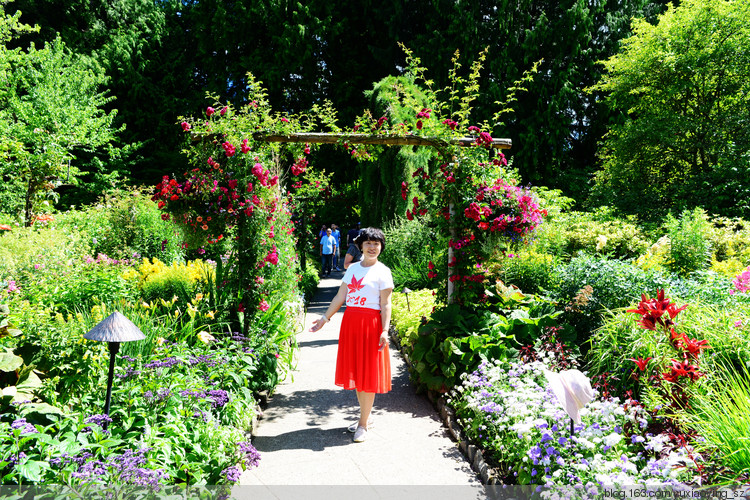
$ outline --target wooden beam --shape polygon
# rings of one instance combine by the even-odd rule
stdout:
[[[475,137],[454,138],[449,141],[442,139],[409,135],[403,136],[399,135],[355,134],[311,133],[279,134],[270,134],[263,132],[257,132],[253,134],[253,139],[257,141],[288,143],[305,143],[332,144],[344,142],[351,144],[358,144],[404,146],[424,146],[443,147],[449,144],[463,146],[470,146],[475,144]],[[510,149],[512,145],[511,139],[493,139],[492,147],[498,149]]]

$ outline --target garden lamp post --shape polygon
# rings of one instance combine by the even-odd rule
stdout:
[[[403,294],[405,295],[407,303],[407,310],[410,311],[410,307],[409,303],[408,294],[412,292],[409,288],[405,287],[404,287],[402,291]]]
[[[116,355],[119,351],[120,343],[145,339],[146,338],[139,328],[123,315],[116,311],[103,320],[84,336],[85,339],[98,341],[107,342],[110,355],[108,376],[106,397],[104,410],[104,414],[109,415],[114,371]]]

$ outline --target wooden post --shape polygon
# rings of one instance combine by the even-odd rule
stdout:
[[[455,286],[451,278],[454,274],[454,267],[450,266],[450,263],[455,259],[455,253],[453,247],[449,244],[448,253],[448,261],[447,274],[448,278],[447,287],[447,303],[452,304],[454,300]],[[452,201],[449,206],[450,224],[449,229],[450,239],[455,242],[457,236],[456,232],[456,228],[453,221],[455,220],[455,205]]]

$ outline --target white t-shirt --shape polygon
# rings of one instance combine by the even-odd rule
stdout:
[[[348,287],[346,302],[346,307],[364,307],[376,310],[380,310],[380,291],[394,288],[394,285],[391,272],[389,268],[380,262],[368,267],[363,267],[359,261],[350,265],[345,274],[342,280]]]

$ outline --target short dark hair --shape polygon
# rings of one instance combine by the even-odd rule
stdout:
[[[380,229],[372,227],[366,227],[360,231],[360,235],[356,237],[354,241],[357,246],[361,251],[363,242],[368,241],[376,241],[380,242],[381,248],[381,253],[385,248],[385,240],[384,233]]]

